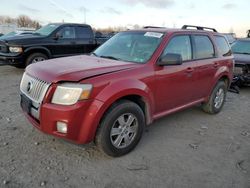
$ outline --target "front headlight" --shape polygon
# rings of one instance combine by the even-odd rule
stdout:
[[[22,47],[9,47],[9,51],[12,53],[21,53],[23,51]]]
[[[57,87],[54,94],[52,99],[52,103],[56,104],[67,105],[72,105],[76,103],[77,101],[82,100],[88,99],[90,95],[92,89],[92,85],[90,84],[77,84],[69,83],[65,83],[58,86]]]

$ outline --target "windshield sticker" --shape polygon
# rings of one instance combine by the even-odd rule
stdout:
[[[149,37],[161,38],[163,35],[162,33],[154,32],[147,32],[143,35]]]

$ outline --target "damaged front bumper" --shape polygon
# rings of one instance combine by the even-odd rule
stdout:
[[[248,85],[250,84],[250,65],[246,64],[235,64],[234,73],[233,83],[237,85],[237,86]]]

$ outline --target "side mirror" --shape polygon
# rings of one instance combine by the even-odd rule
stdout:
[[[161,57],[160,58],[157,63],[157,65],[161,66],[172,65],[181,65],[182,63],[182,56],[180,54],[168,53]]]
[[[62,36],[59,32],[54,35],[54,40],[57,40],[63,37]]]

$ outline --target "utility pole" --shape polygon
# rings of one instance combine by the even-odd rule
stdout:
[[[87,8],[83,7],[84,15],[84,22],[86,25],[86,9]]]

